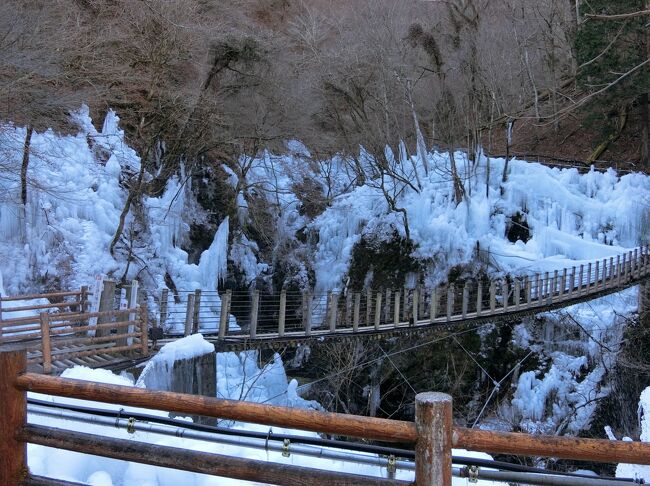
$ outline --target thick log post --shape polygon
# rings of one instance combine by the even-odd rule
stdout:
[[[52,371],[52,361],[51,348],[50,335],[49,314],[46,312],[41,312],[40,317],[41,337],[43,368],[43,372],[49,375]]]
[[[188,294],[184,330],[184,336],[190,336],[192,329],[192,322],[194,311],[194,302],[195,294]]]
[[[15,351],[0,351],[0,477],[0,484],[4,486],[19,486],[28,473],[26,457],[27,451],[25,442],[17,441],[15,437],[18,431],[26,425],[27,412],[26,405],[26,393],[15,388],[14,383],[17,376],[26,371],[26,354],[24,350]]]
[[[232,293],[229,288],[221,297],[220,321],[219,322],[219,338],[225,338],[228,332],[230,303],[232,297]]]
[[[415,422],[418,437],[415,448],[415,461],[416,465],[415,480],[416,486],[451,486],[452,476],[452,459],[451,455],[452,439],[452,397],[446,394],[429,392],[416,395],[415,412]]]
[[[286,309],[286,303],[287,293],[285,289],[281,289],[279,307],[278,330],[278,336],[283,338],[285,331]]]
[[[259,290],[253,290],[252,301],[251,313],[250,322],[250,335],[251,339],[256,338],[257,334],[258,315],[259,309]]]
[[[192,333],[195,334],[199,332],[200,324],[200,313],[201,299],[202,289],[196,289],[195,291],[194,304],[194,308],[192,328]]]

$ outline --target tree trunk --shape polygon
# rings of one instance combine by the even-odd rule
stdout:
[[[31,140],[33,132],[33,128],[32,125],[28,125],[27,128],[23,152],[21,171],[21,201],[24,207],[27,203],[27,171],[29,163],[30,150]]]

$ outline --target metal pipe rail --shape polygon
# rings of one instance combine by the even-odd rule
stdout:
[[[629,442],[561,437],[532,436],[518,433],[501,433],[452,427],[452,397],[436,393],[421,393],[416,396],[416,423],[304,410],[104,384],[26,373],[25,350],[0,351],[0,438],[0,485],[16,486],[25,473],[27,442],[81,452],[184,470],[280,484],[401,484],[392,480],[355,476],[266,463],[123,441],[26,424],[26,392],[30,391],[58,396],[263,424],[383,441],[415,443],[416,485],[451,485],[451,448],[455,447],[485,452],[555,457],[580,460],[650,464],[650,443]]]

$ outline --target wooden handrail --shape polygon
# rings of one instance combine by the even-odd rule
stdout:
[[[148,408],[192,415],[196,415],[305,430],[381,441],[402,442],[415,442],[417,436],[414,424],[410,422],[315,411],[247,402],[151,390],[56,377],[46,376],[34,373],[26,373],[16,378],[16,387],[21,390],[43,393],[58,396]]]
[[[18,389],[58,396],[162,410],[191,415],[199,415],[246,422],[348,436],[380,441],[415,443],[419,437],[414,423],[386,419],[313,411],[284,407],[128,387],[26,373],[16,378],[15,384]],[[454,427],[452,439],[454,447],[483,452],[529,455],[604,462],[619,462],[639,464],[650,464],[650,443],[614,441],[568,437],[543,436],[520,433],[507,433]]]

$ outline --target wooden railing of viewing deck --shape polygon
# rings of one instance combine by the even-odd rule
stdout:
[[[397,485],[410,484],[403,481],[350,474],[193,451],[59,429],[27,423],[26,395],[28,391],[64,397],[225,419],[382,441],[415,444],[416,461],[415,485],[420,486],[449,486],[451,482],[451,447],[485,452],[553,457],[589,461],[650,464],[650,443],[628,442],[496,432],[454,427],[452,423],[452,401],[450,396],[437,393],[423,393],[416,396],[415,423],[408,422],[274,406],[90,382],[26,373],[25,350],[0,350],[0,477],[2,486],[16,486],[20,484],[40,484],[41,478],[30,478],[27,466],[27,443],[181,470],[246,480],[285,485]]]

